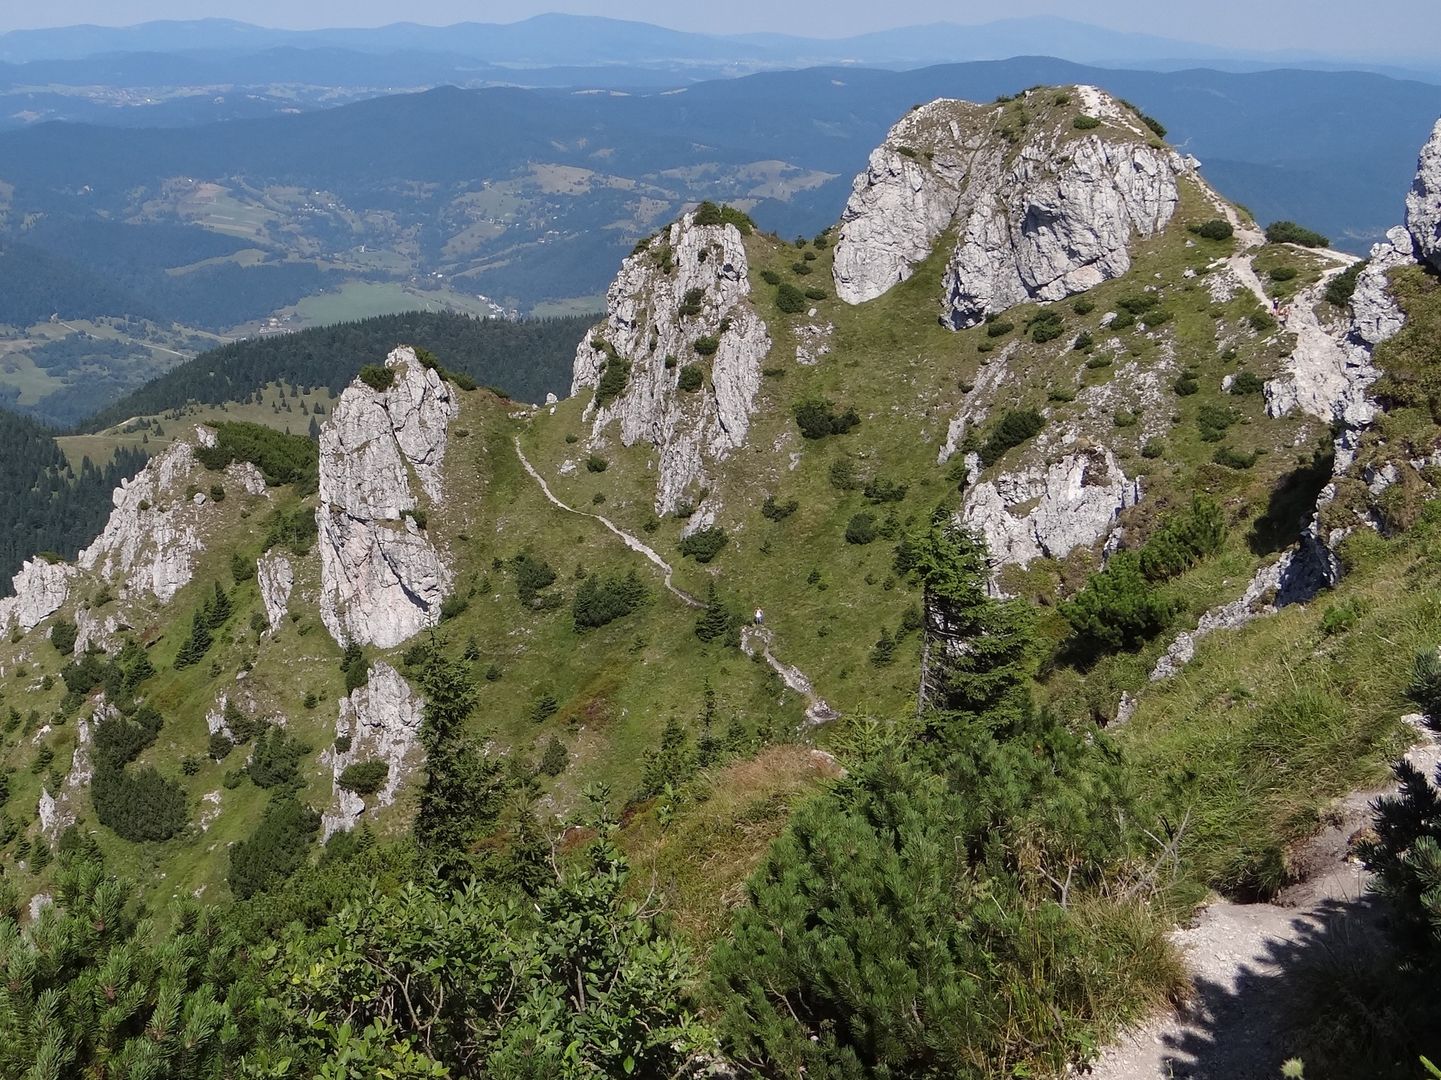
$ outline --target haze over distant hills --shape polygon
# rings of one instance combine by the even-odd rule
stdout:
[[[1293,218],[1326,232],[1338,246],[1363,254],[1396,220],[1417,147],[1441,108],[1441,83],[1369,72],[1323,70],[1326,58],[1248,54],[1050,18],[903,28],[830,41],[770,34],[717,37],[610,19],[547,15],[518,23],[287,32],[218,19],[0,34],[0,402],[66,424],[216,340],[405,310],[551,314],[595,310],[615,266],[636,241],[702,198],[734,203],[783,236],[810,235],[834,221],[869,150],[911,105],[937,97],[987,101],[1043,82],[1100,84],[1160,119],[1177,145],[1202,159],[1210,182],[1266,220]]]
[[[1243,50],[1098,27],[1080,21],[1050,17],[1013,18],[973,25],[946,23],[902,27],[847,37],[817,38],[777,34],[711,35],[678,31],[640,22],[552,13],[509,24],[472,22],[440,27],[401,22],[384,27],[307,30],[270,29],[227,19],[152,22],[128,27],[75,26],[0,34],[0,60],[11,64],[87,58],[116,53],[183,53],[204,63],[246,55],[257,59],[282,49],[321,49],[370,55],[425,54],[453,63],[459,57],[500,70],[473,69],[475,78],[493,78],[537,68],[619,66],[693,72],[699,77],[836,63],[897,67],[1042,54],[1090,63],[1171,67],[1197,62],[1249,65],[1348,66],[1441,78],[1441,67],[1423,50],[1386,57],[1327,56],[1296,50]]]

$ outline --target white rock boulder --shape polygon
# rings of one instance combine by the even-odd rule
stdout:
[[[13,596],[0,601],[0,634],[16,627],[27,632],[61,608],[67,600],[76,574],[75,568],[65,563],[51,562],[44,558],[34,558],[24,563],[20,571],[12,580]]]
[[[289,558],[281,553],[272,551],[261,556],[257,563],[256,579],[271,631],[277,629],[287,614],[290,598],[294,584],[294,568]]]
[[[984,537],[993,558],[1001,565],[1025,566],[1039,557],[1063,558],[1077,547],[1095,545],[1112,531],[1120,512],[1138,503],[1142,494],[1139,480],[1128,479],[1109,449],[1098,448],[1088,452],[1070,453],[1050,465],[1024,468],[975,485],[967,493],[960,516],[965,523]]]
[[[321,757],[330,764],[333,775],[332,802],[322,818],[323,839],[356,826],[369,805],[373,810],[393,805],[401,785],[423,765],[423,750],[418,743],[424,704],[397,670],[379,661],[372,666],[368,682],[340,701],[336,737],[350,739],[346,750],[328,749]],[[381,789],[367,798],[339,787],[340,778],[347,766],[373,760],[382,761],[389,767]]]

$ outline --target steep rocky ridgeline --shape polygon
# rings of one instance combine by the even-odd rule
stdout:
[[[1438,120],[1430,138],[1421,151],[1417,175],[1406,202],[1407,226],[1420,257],[1441,271],[1441,120]]]
[[[548,835],[570,837],[603,780],[622,845],[702,952],[724,939],[746,881],[806,797],[895,743],[970,657],[1034,655],[1041,674],[1004,662],[1040,707],[1016,710],[1052,733],[1036,745],[1098,749],[1108,723],[1143,802],[1176,807],[1175,872],[1190,890],[1267,888],[1290,870],[1286,848],[1399,742],[1382,637],[1404,666],[1437,633],[1424,532],[1441,434],[1427,403],[1433,348],[1415,339],[1438,295],[1426,260],[1441,132],[1424,154],[1407,220],[1361,269],[1336,252],[1272,241],[1162,140],[1158,125],[1092,87],[1059,87],[985,105],[937,101],[901,120],[860,177],[841,225],[809,239],[762,234],[740,210],[703,205],[637,246],[610,287],[604,318],[577,344],[572,396],[532,408],[476,386],[421,349],[370,357],[312,439],[218,423],[169,449],[116,495],[112,522],[76,565],[32,558],[0,608],[0,853],[23,901],[54,890],[53,854],[72,825],[118,864],[142,868],[147,898],[250,896],[328,849],[319,875],[341,875],[397,839],[443,835],[449,854],[505,877],[546,870]],[[1071,880],[1067,852],[1051,885],[1109,911],[1111,879]],[[963,569],[937,589],[924,560],[939,551]]]
[[[761,377],[762,361],[772,346],[767,326],[751,303],[749,262],[740,227],[732,223],[698,224],[694,212],[643,244],[628,258],[608,292],[606,318],[577,349],[572,394],[595,392],[586,414],[591,423],[590,447],[603,448],[612,429],[624,446],[644,444],[655,448],[659,458],[654,501],[656,514],[670,513],[709,485],[712,464],[745,445]],[[696,523],[709,522],[717,508],[702,501]]]
[[[0,601],[0,631],[29,631],[66,606],[80,587],[99,583],[110,588],[122,606],[150,602],[165,607],[192,579],[198,556],[224,534],[226,520],[233,515],[213,503],[210,493],[216,485],[251,499],[267,499],[266,484],[258,469],[249,462],[233,462],[218,475],[209,473],[195,457],[196,447],[214,446],[215,432],[198,426],[189,439],[179,439],[135,477],[114,492],[114,508],[101,535],[80,553],[75,565],[41,558],[29,560],[10,584],[14,595]],[[121,616],[114,612],[102,615],[82,605],[75,615],[81,631],[77,646],[82,650],[91,642],[110,649]]]
[[[958,330],[1026,301],[1057,301],[1124,274],[1130,267],[1132,241],[1154,235],[1169,223],[1179,204],[1178,180],[1192,171],[1188,162],[1158,141],[1135,112],[1093,87],[1079,86],[1069,91],[1031,90],[1013,99],[985,106],[959,101],[936,101],[916,109],[893,128],[857,180],[841,221],[834,272],[837,295],[850,304],[875,299],[906,278],[943,240],[950,251],[944,275],[941,318]]]
[[[443,471],[449,421],[457,414],[452,391],[435,371],[421,364],[413,349],[401,348],[388,356],[379,388],[357,380],[343,394],[322,429],[320,439],[320,504],[316,512],[320,536],[322,618],[337,642],[393,647],[438,621],[441,604],[454,578],[446,559],[424,529],[429,511],[444,502]]]

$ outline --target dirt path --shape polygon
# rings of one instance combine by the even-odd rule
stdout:
[[[1092,1068],[1092,1080],[1276,1080],[1283,1061],[1292,1056],[1305,1057],[1305,1035],[1297,1033],[1315,1019],[1305,1013],[1307,973],[1356,963],[1386,948],[1374,899],[1367,895],[1368,873],[1349,857],[1352,835],[1370,825],[1373,799],[1396,791],[1395,786],[1347,795],[1329,816],[1327,826],[1297,853],[1302,881],[1286,890],[1272,903],[1242,904],[1220,901],[1201,910],[1193,926],[1177,930],[1173,936],[1192,972],[1196,992],[1180,1011],[1159,1016],[1106,1050]],[[1422,739],[1406,758],[1430,776],[1441,762],[1441,740],[1418,726]]]
[[[756,625],[748,625],[741,630],[741,647],[747,656],[755,656],[758,642],[762,657],[790,689],[807,699],[806,715],[808,726],[817,726],[839,718],[840,714],[816,694],[809,678],[797,668],[784,663],[774,656],[771,650],[773,635],[770,630]]]
[[[789,688],[807,700],[806,716],[808,725],[813,726],[839,718],[840,714],[829,706],[814,690],[811,680],[800,670],[779,660],[772,652],[773,636],[772,631],[751,624],[743,628],[741,634],[741,647],[747,656],[755,656],[758,641],[763,658]],[[604,516],[575,509],[557,497],[539,472],[528,460],[517,436],[514,440],[515,451],[524,469],[537,484],[548,501],[562,511],[595,520],[615,535],[630,549],[642,555],[663,572],[665,588],[692,609],[703,609],[703,601],[674,585],[674,568],[652,548],[620,528]]]
[[[637,538],[621,529],[604,516],[575,509],[558,498],[551,490],[545,480],[526,458],[517,435],[514,440],[515,451],[524,469],[535,481],[548,501],[562,511],[597,521],[620,539],[628,548],[642,555],[663,572],[664,587],[690,608],[701,609],[705,606],[702,601],[673,584],[674,568],[652,548]]]

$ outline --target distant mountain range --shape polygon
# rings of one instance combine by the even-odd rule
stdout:
[[[233,70],[237,56],[257,57],[246,70],[285,66],[280,50],[326,50],[370,56],[432,56],[443,66],[462,60],[486,65],[474,70],[475,77],[525,79],[527,70],[549,68],[603,69],[613,67],[656,69],[702,77],[831,64],[901,67],[1029,55],[1052,55],[1078,62],[1168,68],[1200,62],[1247,66],[1342,66],[1441,79],[1441,64],[1424,49],[1385,58],[1318,55],[1294,50],[1242,50],[1109,29],[1067,19],[1044,17],[1006,19],[975,25],[945,23],[906,27],[836,39],[767,34],[720,36],[683,32],[643,23],[606,18],[553,14],[508,24],[469,22],[441,28],[404,22],[377,28],[341,28],[303,31],[272,29],[224,19],[152,22],[128,27],[76,26],[0,34],[0,61],[15,64],[84,59],[120,53],[183,54],[202,66]],[[36,68],[35,76],[54,72],[49,68]]]

